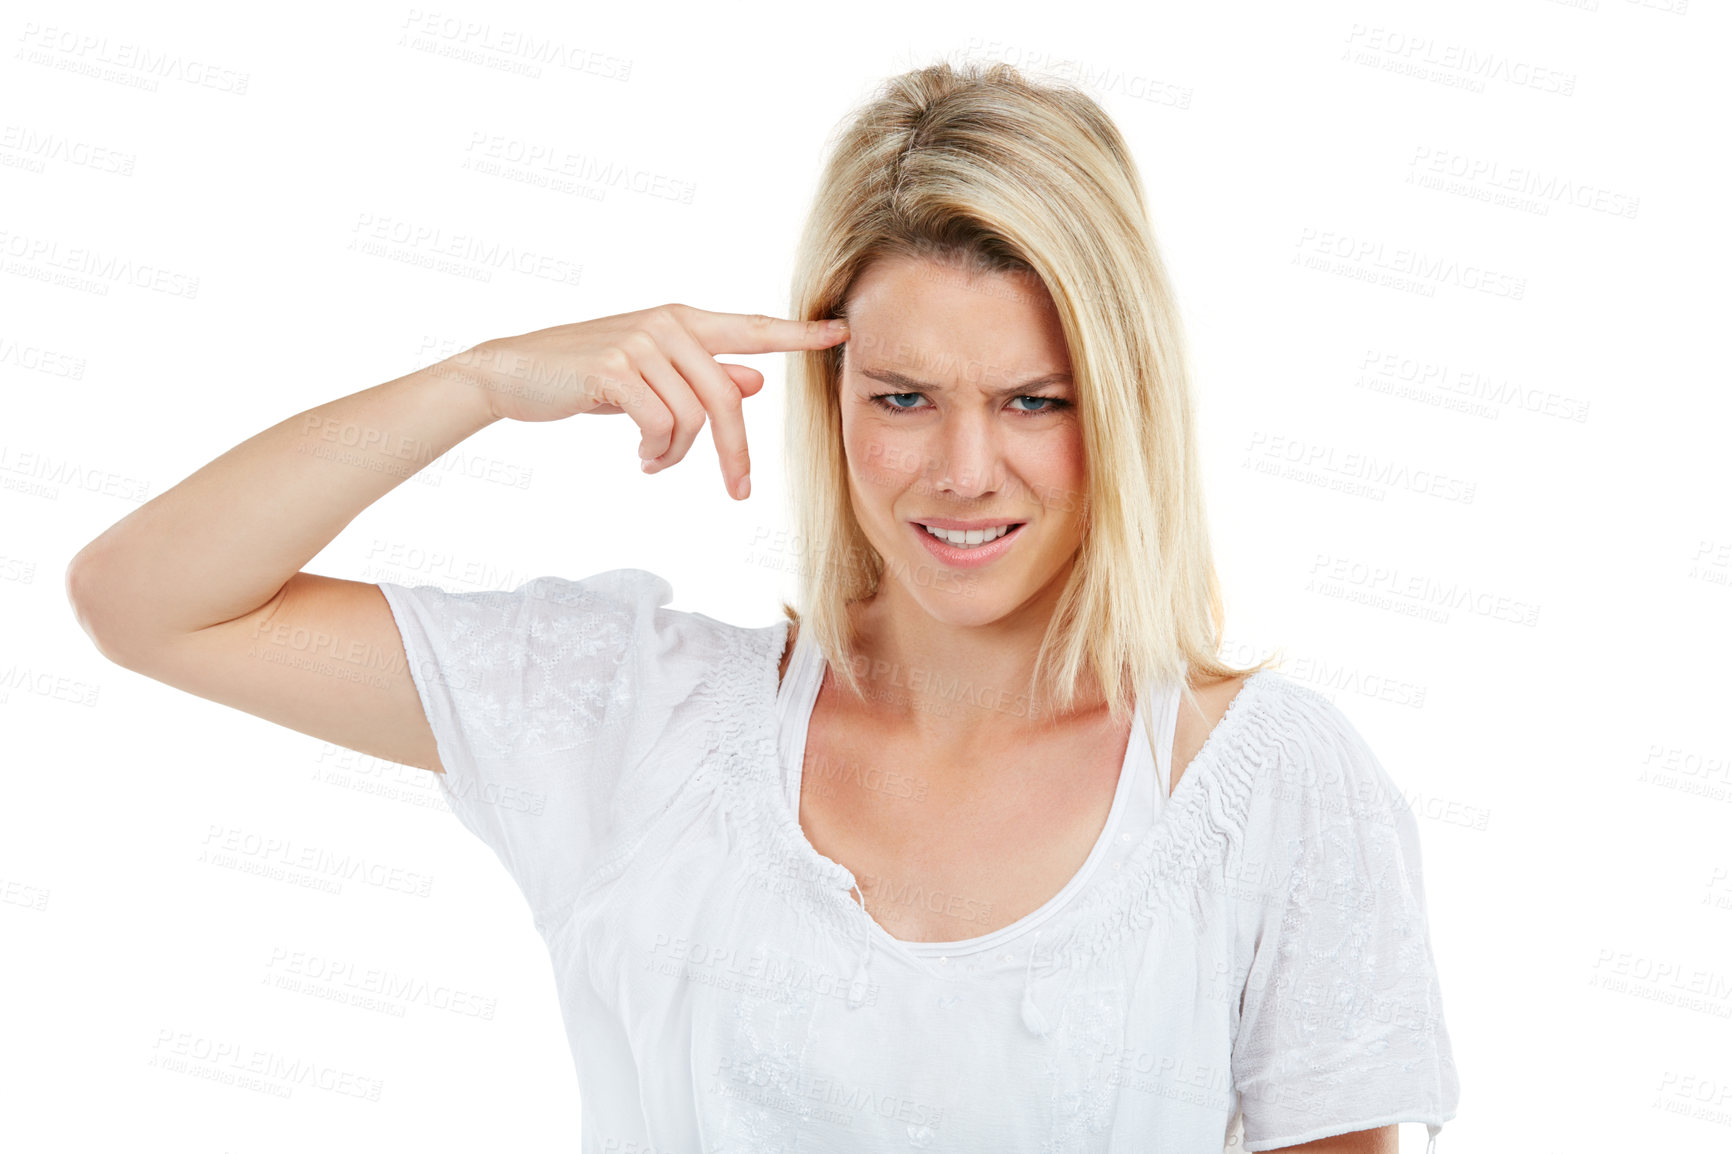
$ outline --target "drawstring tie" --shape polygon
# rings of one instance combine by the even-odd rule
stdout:
[[[1441,1124],[1435,1124],[1427,1123],[1426,1127],[1428,1132],[1428,1142],[1426,1150],[1426,1154],[1435,1154],[1435,1146],[1438,1135],[1441,1129]]]
[[[847,1003],[849,1009],[857,1009],[864,1003],[869,989],[869,970],[872,954],[872,928],[869,915],[863,928],[864,946],[849,985]],[[849,886],[853,892],[860,892],[857,885]],[[862,892],[860,905],[863,912],[865,908]]]
[[[1033,967],[1035,954],[1041,930],[1036,935],[1030,947],[1028,965],[1025,970],[1025,981],[1021,1007],[1021,1017],[1026,1028],[1037,1037],[1045,1037],[1050,1028],[1047,1019],[1033,998]]]
[[[1042,930],[1037,932],[1030,946],[1020,1011],[1023,1024],[1035,1036],[1044,1038],[1049,1033],[1050,1024],[1034,998],[1034,963],[1040,937],[1046,931]],[[873,954],[872,924],[864,924],[862,947],[849,983],[846,1004],[852,1010],[864,1004],[870,989],[870,966]],[[851,893],[860,893],[858,884],[849,886]],[[862,894],[861,909],[865,908]]]

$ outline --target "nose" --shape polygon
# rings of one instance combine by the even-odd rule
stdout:
[[[933,446],[936,457],[934,485],[937,490],[963,500],[977,498],[997,490],[1001,483],[1002,456],[998,430],[990,416],[976,410],[945,414],[936,433],[937,443]]]

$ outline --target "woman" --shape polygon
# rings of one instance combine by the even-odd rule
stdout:
[[[1218,1150],[1394,1151],[1398,1121],[1439,1129],[1454,1113],[1458,1089],[1427,932],[1416,824],[1376,758],[1333,704],[1267,666],[1239,670],[1218,662],[1221,610],[1203,515],[1191,401],[1176,316],[1128,148],[1099,107],[1076,90],[1030,84],[1006,65],[960,72],[942,64],[892,79],[836,140],[799,253],[791,321],[666,306],[506,338],[297,416],[243,443],[115,525],[76,557],[67,580],[81,622],[105,654],[133,670],[327,740],[434,772],[454,810],[511,871],[550,950],[582,1091],[584,1150]],[[670,585],[636,568],[476,594],[345,581],[299,572],[353,517],[428,461],[492,422],[625,412],[640,426],[645,471],[678,464],[707,420],[730,494],[750,493],[742,404],[764,379],[713,354],[794,351],[788,432],[804,611],[755,629],[669,609]]]

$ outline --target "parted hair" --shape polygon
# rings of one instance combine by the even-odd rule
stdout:
[[[1051,295],[1069,352],[1086,463],[1082,544],[1037,654],[1026,698],[1040,714],[1071,710],[1084,669],[1090,672],[1116,719],[1127,716],[1139,691],[1179,680],[1185,665],[1199,683],[1274,667],[1278,654],[1246,669],[1220,660],[1224,610],[1205,517],[1193,396],[1179,312],[1153,233],[1137,168],[1121,133],[1092,97],[1066,82],[1030,79],[1010,65],[938,63],[891,77],[835,130],[795,257],[789,316],[809,320],[846,315],[850,290],[867,266],[885,257],[913,257],[971,273],[1009,273],[1009,282]],[[797,607],[783,603],[784,613],[818,644],[843,687],[863,693],[848,603],[874,596],[886,564],[863,534],[852,507],[838,395],[846,346],[790,354],[785,430],[789,493],[799,550]]]

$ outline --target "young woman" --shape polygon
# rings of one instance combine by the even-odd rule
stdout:
[[[941,64],[893,79],[836,139],[801,243],[789,321],[667,306],[509,337],[296,416],[239,445],[106,531],[73,561],[68,587],[81,622],[103,652],[128,668],[320,738],[434,772],[460,820],[494,849],[521,889],[551,954],[582,1091],[584,1150],[599,1151],[1394,1151],[1397,1122],[1425,1123],[1434,1142],[1459,1092],[1428,935],[1416,823],[1377,759],[1335,705],[1271,668],[1225,666],[1181,330],[1128,148],[1102,110],[1075,89],[1031,84],[1005,65],[959,72]],[[764,379],[714,355],[792,350],[787,450],[797,529],[800,609],[754,629],[668,608],[670,585],[637,568],[477,594],[345,581],[299,571],[358,513],[430,460],[492,422],[625,412],[641,429],[646,471],[676,465],[708,422],[730,495],[746,499],[750,468],[741,408]],[[376,685],[341,675],[359,661],[386,673]],[[292,638],[337,639],[307,661]]]

